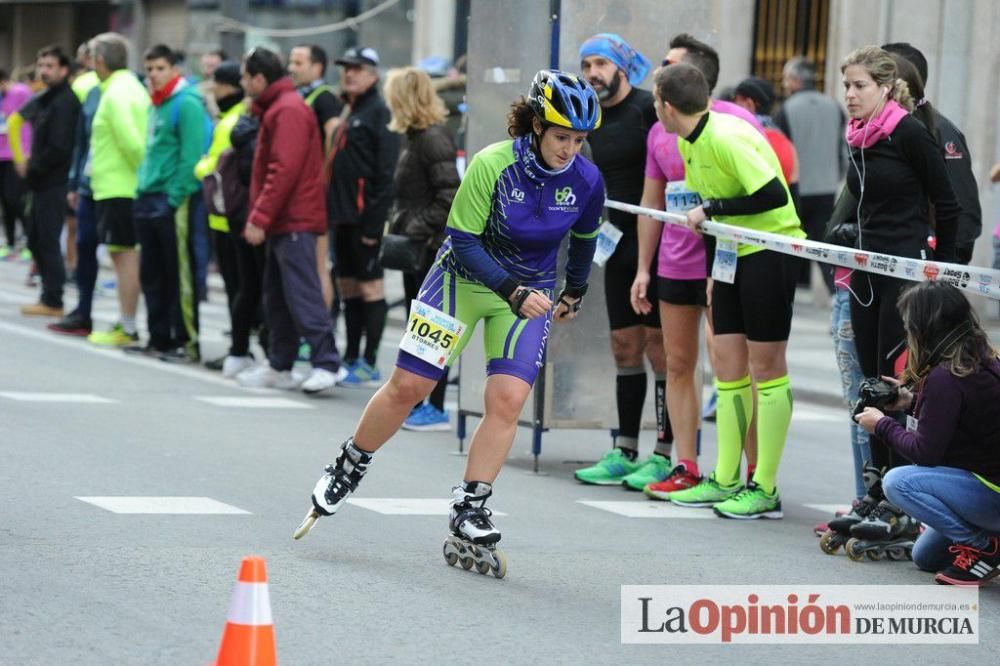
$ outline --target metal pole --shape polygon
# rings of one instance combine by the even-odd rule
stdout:
[[[220,33],[220,45],[233,60],[240,60],[246,49],[246,35],[239,31],[223,28]],[[220,5],[221,14],[225,17],[241,22],[246,23],[249,15],[249,0],[221,0]]]
[[[550,69],[559,69],[560,28],[561,0],[550,0],[551,39],[550,52]]]

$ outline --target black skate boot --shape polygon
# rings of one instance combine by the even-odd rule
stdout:
[[[851,537],[851,528],[866,519],[884,497],[881,485],[883,471],[866,463],[863,472],[863,479],[866,489],[866,495],[853,503],[851,511],[841,516],[837,516],[829,521],[827,525],[828,529],[822,536],[820,542],[821,550],[828,554],[835,554]]]
[[[463,568],[469,570],[474,564],[479,573],[484,575],[492,571],[497,578],[502,578],[506,572],[506,559],[504,553],[495,546],[502,536],[490,520],[492,513],[484,504],[493,492],[490,484],[474,481],[467,482],[453,488],[453,497],[449,519],[449,528],[452,534],[445,541],[443,549],[444,558],[450,566],[460,563]]]
[[[316,484],[311,498],[313,506],[294,535],[294,539],[299,539],[309,532],[319,517],[332,515],[337,512],[349,495],[353,493],[364,476],[374,456],[357,448],[352,438],[348,438],[341,446],[341,453],[336,460],[325,468],[325,473]]]
[[[898,561],[910,559],[913,545],[920,532],[920,523],[906,514],[898,507],[884,498],[864,520],[850,528],[851,537],[844,549],[852,561],[862,561],[866,555],[871,560],[880,560],[887,556],[892,560]]]

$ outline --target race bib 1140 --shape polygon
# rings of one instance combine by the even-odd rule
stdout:
[[[413,300],[409,319],[400,344],[400,349],[438,368],[445,368],[466,327],[461,321],[427,304]]]

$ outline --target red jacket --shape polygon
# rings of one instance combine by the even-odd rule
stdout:
[[[286,77],[271,84],[255,101],[252,112],[261,119],[253,166],[250,190],[251,210],[246,222],[261,228],[270,236],[300,232],[327,233],[326,198],[323,171],[323,157],[316,115],[303,101],[290,79]]]

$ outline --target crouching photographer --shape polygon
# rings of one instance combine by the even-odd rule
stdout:
[[[897,302],[907,335],[908,361],[901,381],[885,376],[881,379],[899,389],[899,397],[889,409],[906,409],[908,414],[905,427],[875,407],[866,407],[855,418],[865,430],[882,438],[897,452],[915,464],[893,468],[882,481],[886,497],[927,527],[913,548],[913,560],[921,569],[936,572],[937,583],[978,587],[1000,573],[1000,410],[1000,361],[968,300],[955,286],[926,281],[904,292]]]

